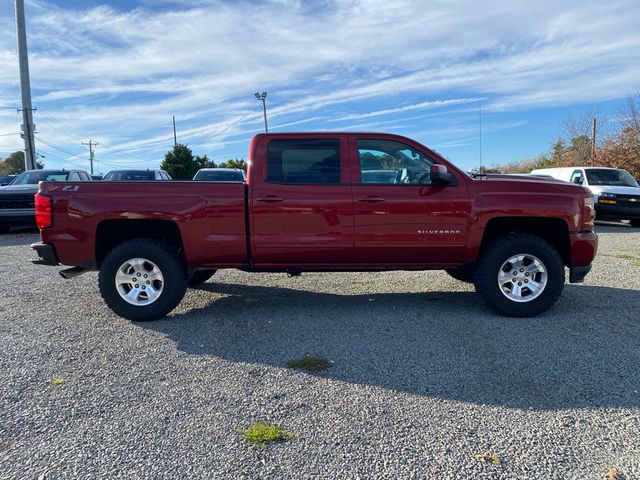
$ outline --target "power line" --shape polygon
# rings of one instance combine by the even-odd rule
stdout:
[[[218,136],[239,123],[252,113],[256,111],[261,105],[258,105],[252,109],[245,114],[232,124],[215,133],[210,137],[202,141],[195,144],[192,144],[191,147],[194,147],[206,142]]]
[[[130,158],[135,162],[139,162],[140,159],[129,156],[118,149],[102,143],[101,146],[116,153],[120,153],[120,155]],[[43,119],[48,125],[57,130],[63,133],[69,137],[78,141],[83,142],[83,139],[77,136],[72,134],[65,130],[62,130]],[[42,111],[46,116],[59,125],[65,129],[69,129],[69,127],[49,113]],[[40,109],[37,111],[41,111]]]
[[[35,137],[43,143],[55,149],[72,156],[80,158],[86,161],[86,157],[82,155],[72,152],[61,147],[55,145],[43,139],[39,136]]]

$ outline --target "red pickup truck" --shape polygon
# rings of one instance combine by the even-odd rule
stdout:
[[[38,264],[74,266],[59,273],[66,279],[88,270],[98,270],[101,296],[115,313],[132,320],[153,320],[164,316],[179,304],[188,286],[206,282],[217,269],[232,268],[255,272],[289,272],[415,270],[444,269],[459,281],[473,282],[481,298],[494,310],[507,316],[534,316],[549,309],[561,295],[565,281],[565,265],[569,270],[569,282],[582,282],[597,251],[597,237],[593,231],[594,209],[592,193],[583,186],[531,176],[468,176],[437,153],[408,138],[387,134],[346,132],[342,133],[282,133],[257,135],[251,140],[247,182],[41,182],[35,199],[37,220],[42,241],[31,246],[39,255]]]

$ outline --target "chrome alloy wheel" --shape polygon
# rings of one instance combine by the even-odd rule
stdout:
[[[511,257],[503,263],[498,273],[497,279],[500,290],[508,299],[517,302],[529,302],[539,297],[544,290],[548,282],[548,275],[547,270],[541,260],[533,255],[527,254],[519,254]]]
[[[164,278],[159,268],[152,262],[143,258],[133,258],[124,262],[118,269],[115,278],[116,289],[123,300],[135,306],[143,306],[151,304],[159,298],[162,293],[164,286]]]

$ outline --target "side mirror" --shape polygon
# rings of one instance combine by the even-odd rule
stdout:
[[[437,164],[432,164],[430,174],[431,185],[454,185],[457,183],[454,174],[450,173],[445,165]]]

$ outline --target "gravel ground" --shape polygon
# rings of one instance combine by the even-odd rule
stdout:
[[[264,478],[603,479],[606,468],[616,467],[627,480],[640,478],[640,277],[640,232],[627,226],[599,225],[600,253],[585,284],[568,285],[554,309],[536,319],[509,319],[490,314],[470,287],[440,272],[348,274],[310,274],[294,279],[282,274],[248,274],[236,271],[218,272],[208,284],[188,292],[180,307],[166,320],[136,325],[113,315],[100,300],[95,272],[65,282],[53,268],[31,265],[29,244],[38,238],[31,232],[0,236],[0,370],[0,479],[73,478]],[[294,440],[260,449],[246,444],[239,432],[260,418],[276,423],[297,436]],[[313,375],[285,368],[285,362],[309,354],[321,355],[333,361],[332,368]],[[481,462],[474,455],[485,452],[496,454],[501,463]],[[59,386],[51,382],[57,376],[65,381]]]

